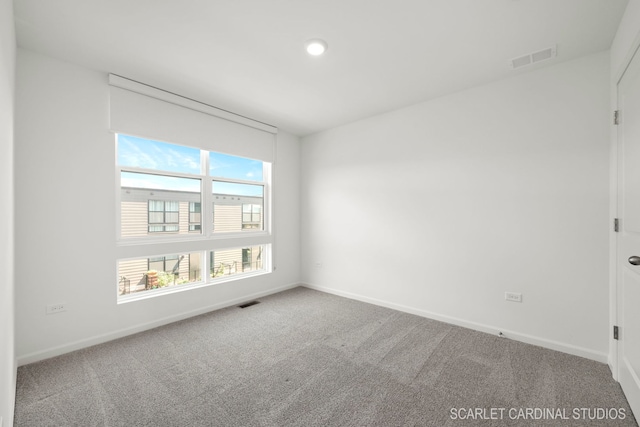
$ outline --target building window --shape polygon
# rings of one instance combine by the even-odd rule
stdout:
[[[243,271],[248,270],[251,268],[251,248],[244,248],[242,251],[242,259]]]
[[[261,219],[262,217],[261,210],[262,212],[262,206],[257,204],[242,204],[242,230],[253,229],[262,229]]]
[[[184,255],[179,256],[177,255],[171,255],[173,256],[156,257],[148,259],[148,271],[152,270],[166,272],[170,272],[175,273],[178,269],[180,265],[180,262],[184,259]]]
[[[201,232],[201,202],[189,202],[189,231],[192,232],[196,231]]]
[[[117,148],[120,212],[118,217],[119,227],[119,243],[127,257],[118,260],[118,285],[120,301],[126,301],[141,292],[165,292],[164,288],[170,288],[180,285],[181,289],[271,272],[270,261],[272,237],[268,225],[271,164],[266,162],[119,134],[116,136]],[[203,251],[203,246],[216,249]]]
[[[179,203],[175,201],[149,200],[148,205],[148,229],[150,233],[159,232],[179,232]]]

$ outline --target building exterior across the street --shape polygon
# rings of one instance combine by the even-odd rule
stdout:
[[[170,235],[201,234],[203,221],[212,220],[214,233],[263,230],[263,198],[255,196],[213,194],[212,218],[202,218],[201,199],[200,193],[189,191],[162,190],[127,187],[121,187],[121,238],[146,237],[152,235]],[[128,260],[120,260],[118,268],[119,284],[118,293],[123,295],[153,288],[197,281],[201,280],[202,266],[201,253],[197,252]],[[262,269],[262,246],[254,246],[213,252],[209,252],[209,274],[212,278],[244,272]]]

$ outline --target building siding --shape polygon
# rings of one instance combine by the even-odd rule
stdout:
[[[121,238],[125,239],[158,235],[168,235],[197,234],[198,232],[189,231],[190,202],[198,203],[201,199],[200,193],[162,190],[154,190],[128,187],[121,190]],[[213,218],[213,232],[242,232],[242,204],[258,204],[263,206],[260,217],[260,228],[262,228],[264,207],[262,197],[214,195]],[[235,274],[255,269],[261,252],[260,247],[251,247],[250,267],[243,265],[243,248],[234,248],[215,252],[214,261],[210,268],[209,277]],[[149,200],[162,201],[178,201],[178,232],[149,232]],[[129,293],[145,290],[147,272],[149,268],[149,258],[131,260],[121,260],[118,264],[119,294],[126,293],[125,281],[129,280]],[[200,254],[186,254],[179,267],[179,278],[192,281],[200,278],[199,274],[191,272],[200,270],[203,265]],[[201,215],[201,221],[207,221],[206,217]]]

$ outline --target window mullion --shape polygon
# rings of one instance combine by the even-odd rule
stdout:
[[[211,186],[209,177],[209,151],[205,150],[200,151],[201,174],[202,178],[201,185],[201,205],[200,212],[201,232],[203,236],[208,237],[212,236],[212,225],[208,220],[212,208],[210,205],[212,204],[211,197]]]
[[[201,150],[201,164],[202,184],[200,212],[201,233],[209,239],[213,233],[213,225],[212,216],[213,212],[212,189],[212,184],[209,176],[210,166],[210,155],[208,150]],[[201,280],[207,284],[210,280],[209,272],[211,268],[209,256],[209,251],[206,250],[201,252]]]
[[[233,178],[229,178],[217,176],[212,176],[212,177],[215,181],[222,182],[233,183],[250,185],[255,186],[265,186],[265,182],[261,181],[253,181]]]
[[[199,175],[194,174],[178,172],[150,169],[141,168],[129,166],[119,166],[119,172],[123,172],[136,173],[140,174],[161,176],[181,178],[196,179],[202,178],[202,175],[198,174]]]

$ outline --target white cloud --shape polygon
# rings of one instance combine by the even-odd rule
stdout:
[[[126,139],[122,139],[120,142],[120,146],[125,145],[126,149],[120,149],[119,154],[123,159],[125,164],[129,166],[152,169],[158,169],[158,162],[154,158],[143,151],[136,145]]]

